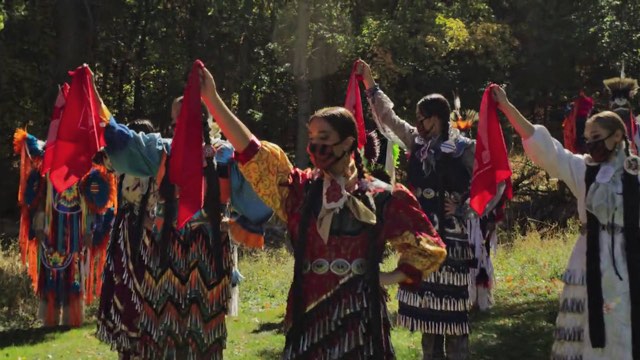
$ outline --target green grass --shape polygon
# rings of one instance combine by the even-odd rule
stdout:
[[[496,304],[490,312],[472,314],[471,350],[473,359],[548,359],[550,350],[558,296],[562,284],[558,279],[565,265],[575,238],[573,229],[566,233],[542,234],[531,231],[526,237],[512,236],[511,244],[501,246],[495,258],[497,280],[495,292]],[[246,278],[241,287],[241,307],[239,316],[228,318],[229,333],[225,358],[230,360],[253,359],[278,359],[284,343],[281,324],[285,308],[286,295],[291,281],[293,264],[292,257],[283,249],[243,254],[240,267]],[[91,322],[79,329],[63,329],[47,330],[41,329],[7,330],[0,334],[0,359],[117,359],[117,355],[94,338],[95,323]],[[412,334],[402,329],[394,329],[393,342],[399,359],[421,359],[420,334]],[[388,304],[392,315],[397,311],[397,301],[393,300]],[[395,260],[393,256],[383,264],[386,269],[392,268]],[[393,297],[397,289],[392,287],[389,291]]]

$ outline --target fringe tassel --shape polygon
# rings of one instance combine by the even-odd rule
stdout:
[[[32,281],[32,286],[36,294],[40,293],[39,284],[39,278],[40,266],[39,245],[36,239],[34,239],[27,244],[27,270],[30,277]]]
[[[570,285],[575,285],[586,286],[586,271],[582,270],[572,269],[567,269],[562,276],[562,280],[565,284]]]
[[[584,329],[578,326],[578,327],[567,328],[563,327],[557,327],[554,332],[554,339],[557,341],[580,342],[582,342],[584,337]]]
[[[55,303],[55,295],[54,291],[48,291],[44,296],[45,308],[45,312],[42,316],[45,327],[51,327],[59,325],[59,309]]]
[[[373,315],[369,306],[370,301],[377,301],[368,298],[368,294],[362,277],[356,277],[345,283],[340,284],[329,296],[323,298],[307,308],[305,315],[305,327],[296,343],[286,343],[282,359],[369,359],[374,350],[371,331],[377,331],[369,328],[369,322]],[[392,351],[389,336],[389,327],[388,320],[385,315],[384,328],[378,331],[384,331],[383,336],[389,355]],[[290,330],[290,319],[288,319],[287,330]],[[382,354],[384,359],[391,358],[386,354]],[[386,316],[386,307],[383,307]]]
[[[411,331],[418,331],[423,333],[453,335],[465,335],[469,334],[469,323],[447,323],[431,321],[420,320],[400,314],[398,314],[397,322],[399,326],[409,329]]]
[[[454,269],[446,265],[444,265],[437,271],[430,274],[425,281],[430,283],[446,285],[464,286],[468,286],[470,278],[469,272],[458,272]]]
[[[560,308],[560,312],[569,313],[584,313],[586,305],[586,299],[569,298],[565,298],[561,300]]]
[[[415,307],[422,308],[426,308],[439,311],[469,311],[471,304],[470,299],[439,298],[432,293],[426,293],[423,295],[402,289],[399,289],[396,297],[399,302]]]
[[[73,327],[81,327],[83,320],[83,315],[82,296],[79,294],[70,294],[69,297],[68,304],[64,310],[64,324]]]

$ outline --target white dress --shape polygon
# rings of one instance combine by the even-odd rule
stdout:
[[[614,232],[613,240],[610,230],[600,230],[600,265],[602,280],[602,292],[604,300],[605,347],[593,349],[590,342],[586,282],[586,234],[580,234],[573,250],[563,280],[565,284],[560,300],[560,307],[557,319],[551,358],[555,360],[610,360],[632,360],[632,352],[629,286],[624,236],[622,232]],[[532,161],[548,172],[552,177],[556,177],[565,182],[577,199],[579,218],[582,224],[586,224],[586,213],[587,209],[597,217],[601,224],[610,224],[612,218],[615,225],[623,227],[622,184],[623,165],[626,156],[621,148],[613,159],[602,165],[586,197],[585,173],[587,166],[585,156],[574,154],[564,149],[558,141],[552,138],[547,129],[541,126],[536,126],[534,135],[523,141],[525,151]]]

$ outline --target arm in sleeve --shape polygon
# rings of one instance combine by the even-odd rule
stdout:
[[[396,185],[391,198],[384,209],[385,223],[383,233],[385,238],[399,254],[398,269],[407,275],[408,280],[400,284],[407,286],[416,286],[431,273],[437,270],[445,259],[447,254],[444,244],[418,203],[415,197],[402,185]]]
[[[416,128],[400,118],[393,109],[394,105],[387,95],[376,87],[367,90],[367,98],[369,102],[373,118],[378,128],[385,137],[397,144],[405,150],[409,150],[414,142],[418,134]]]
[[[146,134],[141,132],[136,134],[126,126],[118,123],[112,118],[105,130],[105,139],[106,145],[105,149],[109,157],[113,169],[119,173],[142,177],[156,176],[161,165],[164,154],[169,151],[170,144],[170,140],[164,139],[157,133]]]
[[[253,190],[267,207],[272,209],[281,220],[286,222],[287,218],[285,206],[289,191],[287,186],[293,167],[283,150],[275,144],[265,142],[261,142],[254,137],[246,148],[240,153],[236,153],[235,157],[238,162],[240,171]]]
[[[584,178],[586,167],[584,156],[574,154],[567,150],[555,139],[550,134],[544,126],[534,125],[535,130],[533,135],[523,141],[524,148],[527,155],[534,163],[542,168],[552,176],[561,180],[566,183],[574,195],[578,198],[584,197]]]

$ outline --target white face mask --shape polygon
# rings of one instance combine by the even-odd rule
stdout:
[[[627,104],[627,99],[625,98],[615,98],[613,102],[618,106],[623,106]]]

